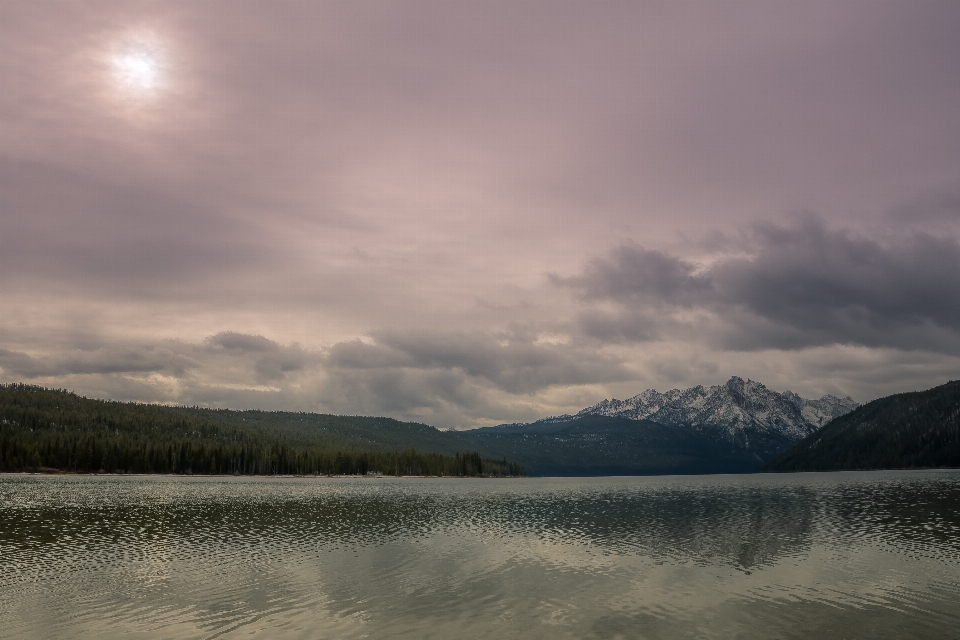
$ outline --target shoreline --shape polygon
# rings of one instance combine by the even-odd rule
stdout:
[[[408,475],[372,474],[318,475],[310,474],[189,474],[165,473],[113,473],[79,472],[56,470],[45,470],[41,471],[6,471],[0,472],[0,476],[64,476],[87,477],[153,477],[176,478],[267,478],[290,479],[302,478],[319,479],[400,479],[404,478],[437,479],[511,479],[526,478],[530,476],[497,476],[487,475],[465,476]]]

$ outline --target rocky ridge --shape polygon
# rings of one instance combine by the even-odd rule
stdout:
[[[632,420],[648,420],[665,425],[685,425],[708,431],[716,431],[732,440],[747,438],[752,434],[777,435],[792,441],[798,441],[816,431],[833,419],[851,412],[861,406],[850,397],[842,398],[826,395],[817,400],[807,400],[790,391],[778,392],[770,390],[761,383],[733,376],[725,384],[707,387],[699,385],[685,390],[674,389],[663,393],[650,389],[626,400],[605,400],[574,415],[554,418],[549,421],[562,421],[592,415],[628,418]]]

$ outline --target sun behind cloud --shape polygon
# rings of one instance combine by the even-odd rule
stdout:
[[[158,81],[159,71],[157,62],[148,51],[132,51],[116,58],[114,61],[118,77],[124,84],[141,89],[151,89],[155,87]]]
[[[110,58],[114,82],[128,97],[145,98],[156,95],[168,82],[168,72],[163,48],[158,38],[152,35],[139,35],[126,37],[114,50]]]

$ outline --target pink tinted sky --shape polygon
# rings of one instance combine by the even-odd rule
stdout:
[[[891,392],[925,388],[957,377],[960,362],[960,43],[960,4],[953,2],[282,2],[43,3],[0,1],[0,382],[22,381],[123,400],[386,415],[458,428],[539,418],[644,390],[716,384],[735,374],[810,397],[832,392],[865,401]]]

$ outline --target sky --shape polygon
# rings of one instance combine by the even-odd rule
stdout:
[[[687,2],[450,1],[380,2],[47,2],[0,0],[0,380],[69,389],[91,397],[204,406],[390,416],[454,429],[531,420],[642,392],[721,383],[734,374],[813,399],[828,393],[864,402],[895,392],[924,389],[960,377],[960,242],[960,3],[919,1]]]

